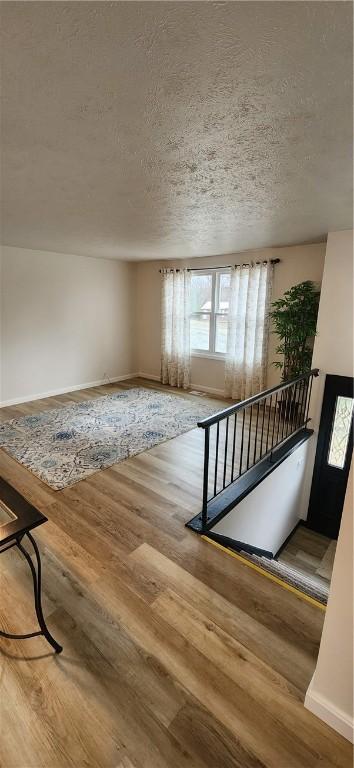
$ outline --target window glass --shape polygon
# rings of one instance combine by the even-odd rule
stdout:
[[[223,314],[216,315],[215,343],[215,350],[217,353],[221,353],[225,354],[227,350],[227,330],[228,320],[227,316]]]
[[[229,310],[230,283],[230,273],[218,275],[217,297],[216,304],[216,311],[223,314],[227,314]]]
[[[191,278],[191,288],[192,312],[210,312],[212,303],[212,276],[209,274],[198,274],[194,273]]]
[[[192,350],[214,354],[225,354],[227,345],[227,318],[229,307],[230,281],[230,274],[216,270],[193,272],[191,278],[191,286],[192,312],[190,322],[190,342]]]
[[[190,330],[190,345],[192,349],[197,349],[205,351],[209,351],[210,341],[210,314],[196,314],[191,317]]]
[[[328,464],[339,469],[343,469],[345,463],[353,413],[354,402],[353,398],[342,396],[338,396],[337,398],[335,411],[328,457]]]

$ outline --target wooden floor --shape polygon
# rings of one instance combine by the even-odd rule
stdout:
[[[16,642],[1,640],[0,762],[3,768],[232,768],[327,768],[352,766],[351,745],[304,709],[303,698],[315,667],[324,614],[188,531],[183,524],[199,510],[202,467],[202,434],[194,430],[57,493],[53,491],[4,453],[0,451],[0,474],[33,502],[50,520],[35,532],[44,560],[44,607],[50,628],[65,650],[56,657],[42,638]],[[12,550],[1,556],[1,626],[8,631],[30,631],[34,626],[30,577],[19,555]],[[0,410],[1,420],[98,396],[119,386],[84,391]]]
[[[331,579],[331,569],[334,563],[330,562],[327,576],[322,576],[319,572],[327,555],[329,546],[331,545],[332,540],[327,537],[300,525],[296,530],[280,554],[278,560],[283,563],[293,567],[300,571],[306,576],[311,578],[314,584],[321,586],[329,587]]]

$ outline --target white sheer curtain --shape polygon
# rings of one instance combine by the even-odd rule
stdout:
[[[162,342],[161,365],[161,379],[164,384],[170,384],[171,386],[187,388],[190,386],[191,372],[190,344],[191,280],[191,273],[187,270],[163,270],[161,275],[162,279],[162,313],[161,320]]]
[[[225,371],[225,395],[234,399],[244,399],[261,391],[266,385],[267,355],[268,346],[269,326],[268,316],[273,274],[273,265],[269,262],[234,267],[231,271],[230,304],[229,308],[227,348]]]

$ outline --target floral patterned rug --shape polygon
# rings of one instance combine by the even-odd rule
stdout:
[[[54,490],[60,490],[100,471],[196,427],[198,421],[212,414],[216,409],[207,404],[176,395],[143,388],[134,388],[110,395],[5,422],[0,425],[0,447],[31,471]]]

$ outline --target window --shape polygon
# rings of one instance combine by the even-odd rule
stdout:
[[[328,457],[328,464],[339,469],[343,469],[345,464],[348,444],[350,434],[354,403],[353,398],[338,395],[337,399]]]
[[[224,269],[216,270],[210,270],[192,272],[191,283],[192,305],[192,312],[190,322],[191,349],[198,354],[225,355],[227,348],[227,329],[229,305],[230,283],[230,272]]]

